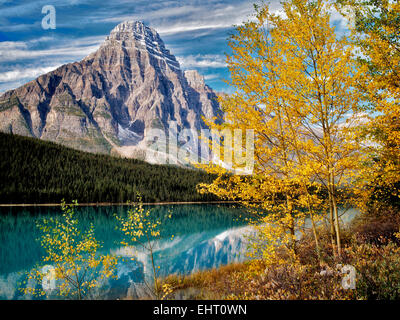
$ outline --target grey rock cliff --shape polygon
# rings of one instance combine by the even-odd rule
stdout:
[[[140,22],[123,22],[114,28],[99,49],[79,62],[64,65],[14,90],[9,91],[0,96],[0,131],[34,137],[55,142],[86,151],[100,153],[117,153],[130,157],[137,157],[137,149],[128,147],[139,146],[149,128],[167,129],[171,121],[176,121],[179,131],[185,128],[197,130],[205,127],[202,117],[210,119],[221,113],[215,94],[204,82],[204,78],[195,71],[182,71],[178,62],[166,47],[157,32]]]

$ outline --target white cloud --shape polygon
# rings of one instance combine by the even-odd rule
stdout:
[[[0,82],[13,82],[19,80],[30,78],[35,78],[41,75],[51,71],[54,70],[60,66],[58,65],[56,66],[43,67],[35,68],[29,68],[17,69],[5,72],[0,73]]]
[[[227,66],[224,55],[203,55],[197,54],[199,55],[190,55],[181,57],[177,57],[178,60],[181,65],[184,69],[197,68],[223,68]]]
[[[4,51],[16,49],[26,49],[31,46],[38,43],[46,42],[54,40],[54,38],[52,37],[41,37],[39,38],[26,41],[1,41],[0,44],[0,56]]]
[[[219,23],[213,23],[215,24],[210,23],[198,24],[194,23],[180,24],[169,26],[163,26],[156,28],[159,34],[164,35],[168,35],[180,33],[185,32],[202,30],[211,29],[222,29],[231,27],[232,25],[231,23],[223,22]]]
[[[31,29],[38,25],[37,23],[35,24],[13,24],[3,25],[1,30],[4,32],[17,32]]]
[[[253,11],[253,0],[237,0],[226,2],[211,0],[200,1],[160,0],[155,0],[150,3],[145,1],[135,0],[133,5],[131,0],[117,0],[113,4],[102,6],[85,15],[85,23],[78,23],[72,18],[56,24],[68,28],[83,27],[89,24],[95,26],[100,23],[107,22],[116,24],[126,20],[141,20],[147,22],[163,36],[176,34],[182,38],[189,36],[184,32],[192,32],[190,37],[199,36],[207,36],[217,29],[229,29],[235,24],[239,24],[248,19]],[[18,41],[0,42],[0,91],[35,78],[39,75],[47,72],[62,64],[79,60],[98,49],[107,35],[71,39],[72,36],[66,36],[61,33],[55,33],[54,37],[41,38],[24,42]],[[168,44],[173,53],[181,55],[178,59],[183,69],[210,68],[226,68],[225,56],[216,54],[196,55],[186,55],[190,49],[181,46],[181,42],[174,39],[172,45]],[[0,19],[24,15],[38,11],[38,24],[41,18],[40,9],[45,0],[40,0],[22,5],[17,5],[0,11]],[[87,1],[89,0],[53,0],[56,8],[66,7]],[[33,27],[24,23],[9,25],[2,23],[3,28],[9,28],[17,30]],[[206,76],[207,81],[220,78],[216,71]],[[225,43],[225,39],[221,39],[221,43]],[[1,4],[5,0],[0,0]]]
[[[131,15],[126,15],[116,16],[109,18],[99,19],[103,22],[113,22],[118,23],[129,20],[145,20],[151,22],[151,26],[157,30],[162,35],[170,35],[185,32],[209,29],[218,29],[229,28],[236,24],[241,24],[244,20],[248,19],[253,10],[252,2],[248,1],[244,1],[243,3],[232,5],[219,3],[215,4],[211,4],[206,2],[202,5],[195,6],[191,5],[178,6],[169,8],[164,7],[157,10],[151,10]]]
[[[178,17],[182,15],[186,15],[196,13],[201,9],[197,7],[185,5],[180,7],[164,8],[159,10],[155,10],[139,15],[126,15],[122,16],[112,17],[101,19],[102,22],[113,22],[117,23],[128,20],[141,20],[145,18],[150,20],[170,18],[171,17]]]
[[[43,58],[54,56],[73,59],[81,59],[91,53],[98,49],[101,43],[105,38],[105,36],[87,37],[76,40],[72,40],[62,39],[69,45],[56,47],[53,49],[37,50],[32,48],[32,44],[40,40],[36,40],[25,42],[0,42],[0,62],[7,62],[20,60],[24,59]],[[52,38],[44,38],[43,41],[48,41]],[[55,40],[53,41],[56,43],[59,41]]]
[[[0,92],[15,88],[41,75],[51,71],[66,63],[79,60],[98,49],[100,45],[106,36],[91,36],[78,39],[58,39],[51,37],[43,37],[27,41],[8,41],[0,42]],[[53,49],[35,49],[37,45],[41,45],[45,42],[52,42],[59,45]],[[11,65],[7,66],[7,62],[16,62],[19,61],[25,66],[20,65],[14,66]],[[23,60],[30,60],[35,61],[27,63]]]
[[[206,80],[210,80],[221,79],[221,75],[219,74],[208,74],[204,76],[205,81]]]

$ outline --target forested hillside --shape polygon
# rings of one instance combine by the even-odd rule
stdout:
[[[135,200],[137,192],[141,194],[144,202],[175,201],[199,201],[216,200],[213,195],[201,195],[196,192],[196,185],[201,182],[211,182],[213,177],[199,170],[186,169],[167,165],[152,165],[139,160],[118,158],[104,155],[97,155],[74,150],[57,144],[19,136],[0,133],[0,151],[1,155],[0,170],[0,203],[59,203],[63,198],[67,201],[76,199],[81,203],[104,202],[125,202],[129,200]]]

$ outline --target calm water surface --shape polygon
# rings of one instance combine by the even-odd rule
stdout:
[[[162,239],[157,242],[155,254],[156,263],[161,266],[160,275],[164,276],[170,274],[189,274],[198,270],[207,269],[230,263],[244,260],[245,242],[243,235],[247,230],[244,220],[240,216],[244,213],[231,205],[199,204],[197,205],[172,205],[150,206],[153,217],[157,219],[166,216],[168,212],[172,212],[172,218],[167,220],[163,225]],[[31,270],[40,261],[44,253],[37,240],[41,235],[36,226],[36,222],[45,217],[61,215],[60,207],[1,207],[0,212],[0,299],[28,299],[32,297],[22,295],[19,289],[27,271]],[[102,242],[103,247],[101,252],[114,254],[122,258],[135,257],[135,262],[130,259],[120,259],[117,268],[118,279],[105,282],[97,295],[101,298],[112,299],[126,297],[137,298],[144,294],[142,282],[143,277],[149,276],[151,271],[149,256],[138,248],[123,248],[120,244],[122,238],[121,233],[117,229],[118,224],[113,214],[124,216],[129,208],[125,206],[101,206],[97,207],[80,207],[76,209],[81,226],[86,227],[93,223],[95,227],[96,238]],[[173,233],[174,240],[169,239]]]

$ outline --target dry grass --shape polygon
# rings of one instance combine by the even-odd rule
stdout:
[[[226,289],[233,275],[245,273],[248,268],[248,263],[236,263],[216,268],[197,272],[187,276],[171,275],[162,280],[162,284],[169,284],[175,292],[166,298],[177,298],[176,292],[180,296],[185,296],[185,290],[192,299],[224,299],[228,293]]]
[[[343,254],[340,260],[333,257],[329,232],[323,228],[319,230],[322,260],[318,260],[312,235],[307,235],[299,242],[298,251],[299,263],[267,266],[261,261],[255,261],[224,266],[219,268],[200,272],[187,276],[170,276],[163,280],[162,284],[168,284],[173,292],[166,297],[170,299],[296,299],[304,300],[313,299],[325,300],[334,299],[391,299],[400,297],[400,273],[397,269],[400,264],[400,254],[399,239],[396,235],[400,226],[400,214],[389,210],[383,213],[370,213],[361,217],[348,226],[342,229]],[[344,290],[341,285],[342,275],[337,263],[349,264],[357,268],[357,290]]]

